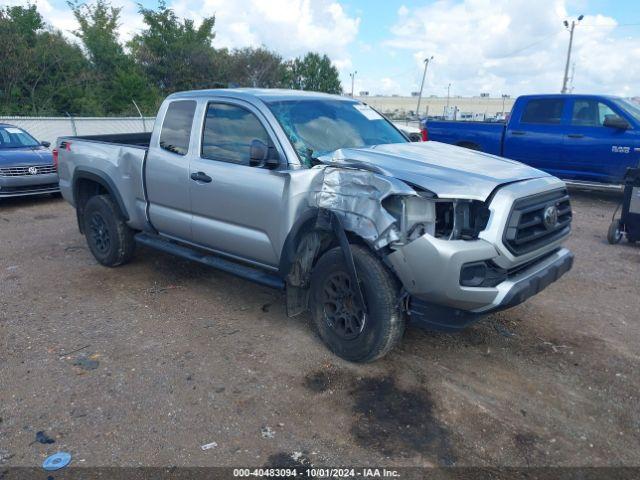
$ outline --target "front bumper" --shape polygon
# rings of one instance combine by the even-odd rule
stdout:
[[[571,269],[573,265],[574,256],[567,248],[561,248],[504,281],[497,285],[498,294],[491,304],[473,311],[481,314],[513,307],[521,303],[540,292]]]
[[[0,176],[0,198],[14,197],[21,196],[55,193],[60,191],[58,183],[58,175],[54,173],[50,174],[36,175],[30,175],[7,177]]]
[[[481,319],[487,314],[513,307],[523,302],[541,291],[571,269],[574,256],[569,250],[563,248],[547,258],[520,272],[512,278],[498,285],[498,294],[492,303],[480,309],[473,311],[468,311],[444,306],[425,301],[413,296],[409,298],[408,311],[411,321],[415,325],[432,330],[447,331],[458,331]]]
[[[567,248],[560,248],[548,253],[507,275],[505,280],[493,287],[465,287],[460,284],[460,273],[463,266],[471,262],[497,258],[496,249],[483,239],[469,242],[440,240],[425,235],[387,256],[388,262],[403,284],[410,296],[408,309],[413,321],[424,326],[441,330],[455,330],[460,329],[477,320],[483,315],[515,306],[538,293],[571,269],[574,256]]]

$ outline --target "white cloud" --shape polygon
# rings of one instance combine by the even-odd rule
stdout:
[[[253,0],[239,1],[217,0],[170,0],[166,3],[179,17],[194,19],[198,25],[205,16],[216,15],[214,47],[236,48],[265,46],[278,52],[286,58],[292,58],[310,51],[325,52],[339,69],[349,69],[353,65],[348,50],[356,39],[361,19],[349,15],[336,0]],[[61,0],[33,0],[46,21],[55,28],[62,30],[69,38],[73,38],[71,33],[78,26],[67,6]],[[119,33],[124,43],[144,27],[136,0],[110,0],[111,5],[122,8]],[[24,5],[24,0],[4,0],[10,5]]]
[[[430,66],[424,93],[432,89],[439,95],[450,81],[457,94],[476,95],[483,91],[516,94],[535,92],[557,92],[561,87],[569,35],[561,24],[568,16],[567,2],[563,0],[466,0],[462,1],[440,0],[430,5],[410,9],[400,7],[396,21],[391,28],[392,37],[383,43],[387,48],[408,51],[414,56],[416,71],[422,71],[425,55],[434,55],[434,62]],[[617,23],[613,18],[602,15],[586,16],[576,28],[572,61],[576,63],[574,84],[576,92],[602,92],[623,94],[632,90],[640,76],[640,48],[637,39],[612,36]],[[407,90],[416,88],[415,81],[412,76],[404,82],[403,88]]]
[[[76,42],[76,37],[71,33],[78,29],[78,24],[68,6],[63,2],[52,2],[48,0],[31,0],[29,3],[36,5],[39,12],[50,26],[63,32],[67,38]],[[135,0],[110,0],[110,4],[114,7],[121,8],[119,34],[123,42],[128,41],[132,36],[143,28],[142,18],[138,11],[138,6]],[[25,2],[21,0],[4,0],[7,5],[20,5],[24,6]]]
[[[339,3],[329,0],[250,0],[244,1],[212,0],[176,0],[170,5],[179,16],[198,19],[215,14],[216,18],[214,46],[234,48],[265,46],[278,52],[286,58],[291,58],[312,51],[328,54],[338,68],[349,68],[352,62],[347,48],[355,41],[359,30],[360,18],[349,16]]]

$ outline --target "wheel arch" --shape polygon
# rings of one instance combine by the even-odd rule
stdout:
[[[125,221],[129,221],[129,216],[121,196],[115,184],[111,178],[103,172],[98,170],[86,167],[82,167],[75,170],[72,182],[73,188],[73,202],[76,208],[76,212],[78,224],[81,233],[84,233],[82,218],[84,212],[84,208],[89,199],[93,196],[107,194],[113,198],[119,210]]]
[[[461,141],[457,143],[456,142],[456,146],[476,151],[482,151],[481,147],[478,143],[470,141]]]

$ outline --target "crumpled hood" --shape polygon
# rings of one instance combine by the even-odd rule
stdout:
[[[18,166],[47,165],[53,164],[53,159],[52,154],[46,147],[37,147],[33,148],[29,147],[23,148],[10,148],[0,149],[0,167]]]
[[[546,173],[518,162],[479,152],[438,142],[430,141],[380,145],[363,148],[349,148],[341,149],[319,158],[324,163],[332,165],[366,169],[388,176],[393,177],[435,193],[439,198],[454,198],[484,200],[500,185],[525,180],[551,176]]]

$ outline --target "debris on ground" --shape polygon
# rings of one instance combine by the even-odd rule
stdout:
[[[497,333],[507,338],[516,337],[517,335],[516,333],[509,330],[503,325],[499,323],[495,322],[493,322],[493,326]]]
[[[550,346],[552,350],[554,353],[558,353],[560,349],[565,348],[569,348],[569,346],[565,345],[558,345],[554,344],[551,342],[547,341],[540,337],[535,337],[542,342],[542,345],[549,346]]]
[[[89,356],[81,356],[76,359],[73,363],[73,365],[87,371],[93,370],[97,369],[99,365],[99,361],[96,358],[99,356],[96,354]]]
[[[39,431],[37,432],[36,433],[36,439],[35,441],[42,444],[51,444],[55,443],[55,440],[51,437],[47,435],[44,431]]]
[[[268,426],[265,426],[261,428],[261,434],[263,438],[274,438],[275,436],[275,431]]]
[[[205,451],[208,450],[215,448],[218,446],[217,442],[212,442],[200,446],[201,450]]]
[[[82,250],[86,250],[88,248],[84,246],[80,246],[72,245],[74,246],[69,246],[65,247],[64,251],[68,253],[74,253]]]
[[[46,458],[42,466],[44,470],[50,471],[54,471],[66,467],[70,463],[71,459],[71,455],[66,452],[58,452]]]
[[[184,288],[183,286],[179,285],[170,284],[163,287],[160,286],[156,284],[154,284],[154,285],[146,290],[148,294],[155,294],[167,292],[167,291],[172,290],[180,289]]]
[[[89,347],[90,347],[90,345],[86,345],[81,347],[80,347],[71,351],[67,352],[60,353],[59,355],[61,358],[76,353]]]

